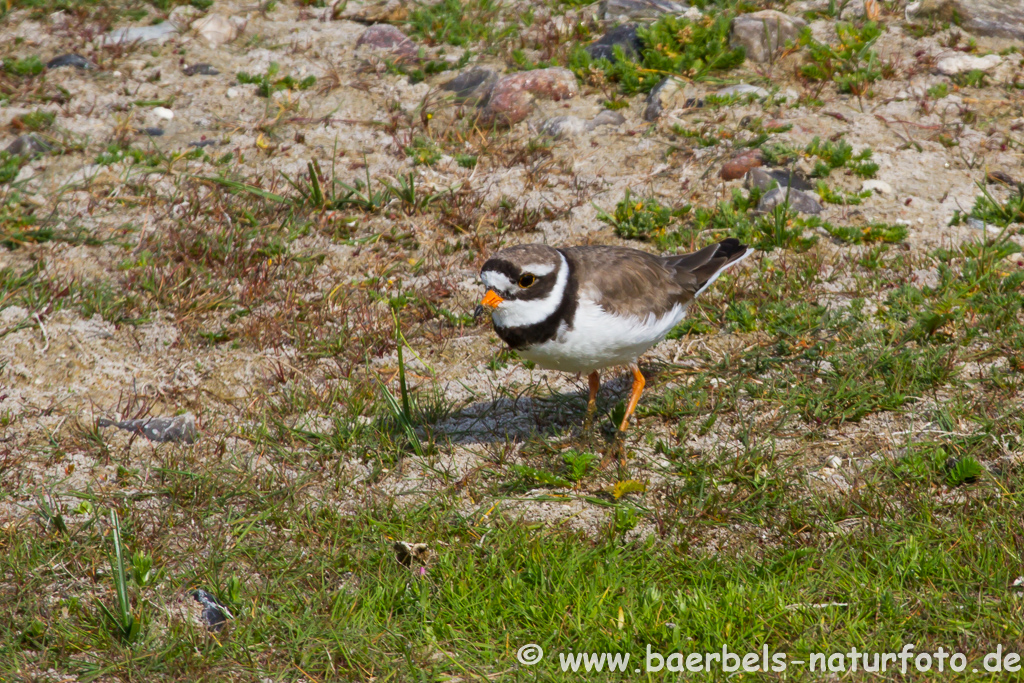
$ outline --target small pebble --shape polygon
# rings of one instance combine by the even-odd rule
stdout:
[[[101,418],[97,422],[98,427],[114,426],[126,431],[142,435],[153,442],[177,442],[192,443],[196,441],[198,435],[195,425],[195,418],[190,412],[171,418],[154,418],[117,421]]]
[[[210,593],[201,589],[196,589],[188,593],[186,600],[190,598],[193,602],[190,610],[193,614],[193,619],[199,624],[205,626],[209,631],[221,632],[227,624],[227,620],[234,617],[229,610],[223,605]]]
[[[26,134],[20,136],[7,146],[5,151],[12,156],[34,156],[45,153],[51,149],[50,145],[45,142],[34,134]]]
[[[156,107],[152,109],[152,113],[159,119],[164,120],[173,120],[174,116],[174,112],[168,108],[162,107]]]
[[[64,67],[72,67],[84,70],[96,68],[95,64],[77,54],[66,54],[53,58],[45,64],[48,69],[54,69]]]
[[[862,190],[869,190],[873,191],[877,194],[891,195],[893,192],[893,188],[887,182],[876,179],[874,180],[865,180],[862,185]]]
[[[206,63],[198,63],[196,64],[187,66],[183,69],[183,73],[187,76],[201,75],[210,76],[215,76],[221,73],[211,65]]]

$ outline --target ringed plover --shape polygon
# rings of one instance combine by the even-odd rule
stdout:
[[[522,357],[544,368],[589,375],[588,426],[593,418],[600,381],[600,371],[611,366],[627,366],[633,373],[633,386],[618,434],[624,433],[646,383],[637,365],[638,357],[663,339],[683,319],[692,301],[713,283],[723,271],[752,253],[749,247],[732,237],[690,254],[659,257],[637,249],[613,246],[577,246],[557,249],[543,244],[520,245],[498,251],[484,265],[479,276],[488,290],[476,310],[477,316],[489,309],[497,335]]]

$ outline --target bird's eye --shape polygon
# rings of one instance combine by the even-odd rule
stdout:
[[[531,286],[535,283],[537,278],[533,275],[528,273],[522,275],[519,279],[518,283],[521,288],[527,288]]]

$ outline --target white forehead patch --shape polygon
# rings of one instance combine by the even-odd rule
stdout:
[[[492,270],[486,270],[481,273],[481,279],[486,287],[499,291],[508,292],[512,291],[513,285],[512,281],[505,274]]]
[[[522,272],[532,274],[539,278],[547,275],[554,271],[557,265],[551,264],[532,263],[524,266],[523,265]]]

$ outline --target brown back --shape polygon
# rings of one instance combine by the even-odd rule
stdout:
[[[565,248],[561,250],[574,265],[580,285],[580,294],[592,299],[610,313],[644,318],[651,313],[659,317],[669,311],[677,304],[688,304],[715,275],[747,253],[748,248],[733,237],[690,254],[678,256],[660,257],[635,249],[612,246],[586,246]]]

